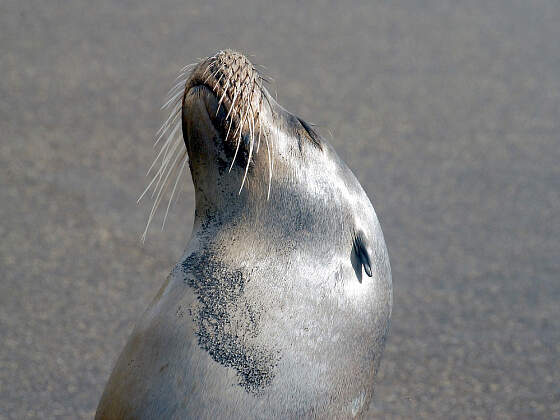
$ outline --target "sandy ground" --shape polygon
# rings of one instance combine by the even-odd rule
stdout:
[[[168,217],[168,228],[161,233],[155,223],[145,246],[139,243],[150,203],[137,206],[135,202],[145,183],[144,174],[153,156],[152,137],[165,115],[158,108],[179,67],[228,46],[249,53],[275,80],[279,101],[296,114],[315,123],[353,169],[375,204],[391,255],[395,292],[392,328],[370,413],[375,418],[399,419],[426,418],[560,418],[560,5],[556,0],[396,1],[217,2],[213,1],[4,1],[0,3],[0,403],[0,418],[91,418],[112,366],[135,321],[182,252],[190,234],[193,215],[192,182],[186,177],[181,200]]]

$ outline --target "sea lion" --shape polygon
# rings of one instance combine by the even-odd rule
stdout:
[[[195,190],[196,207],[192,236],[183,255],[137,324],[113,370],[99,404],[95,419],[247,418],[355,418],[363,415],[369,404],[388,329],[392,307],[392,282],[387,250],[374,208],[354,175],[325,140],[310,125],[281,107],[266,90],[263,79],[244,55],[226,49],[185,71],[186,79],[170,96],[179,102],[162,131],[176,131],[180,121],[184,143],[175,142],[172,133],[162,149],[159,170],[154,178],[156,197],[150,219],[171,179],[171,173],[188,162]]]

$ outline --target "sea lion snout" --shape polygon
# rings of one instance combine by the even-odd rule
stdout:
[[[263,80],[255,68],[244,55],[230,50],[224,50],[203,61],[194,68],[185,86],[185,97],[192,90],[200,90],[200,86],[208,89],[204,91],[207,102],[210,106],[209,113],[216,124],[224,141],[239,143],[244,135],[254,136],[259,128],[259,117],[262,112],[264,95]],[[183,105],[184,118],[188,118],[189,109]],[[211,95],[216,99],[215,104],[211,99]]]

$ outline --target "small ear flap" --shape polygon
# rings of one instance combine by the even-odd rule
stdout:
[[[372,277],[371,256],[368,250],[367,241],[364,234],[360,231],[356,236],[354,243],[355,252],[359,262],[364,266],[364,270],[369,277]]]

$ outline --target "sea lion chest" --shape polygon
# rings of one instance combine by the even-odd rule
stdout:
[[[377,332],[386,328],[387,308],[389,300],[381,278],[364,278],[360,283],[348,259],[332,260],[331,267],[302,266],[297,254],[287,253],[284,258],[275,257],[273,266],[261,258],[259,263],[248,260],[246,265],[234,266],[210,252],[198,250],[190,253],[174,270],[140,321],[118,363],[128,365],[121,380],[123,388],[135,387],[139,405],[153,404],[151,408],[137,406],[135,411],[143,413],[152,411],[159,416],[246,417],[249,412],[256,418],[318,416],[337,413],[348,418],[357,413],[370,397],[369,392],[383,342],[376,342]]]

